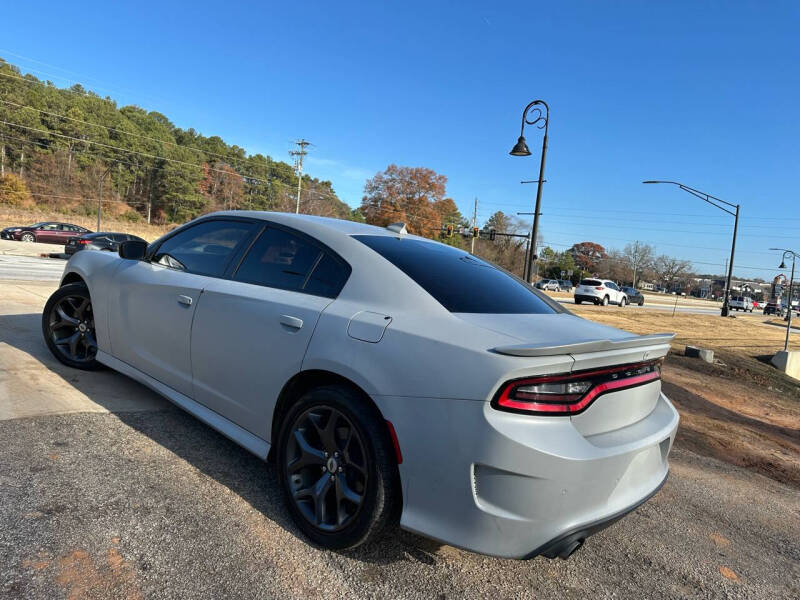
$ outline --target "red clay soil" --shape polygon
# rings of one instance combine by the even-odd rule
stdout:
[[[689,450],[746,468],[781,482],[800,488],[800,386],[787,381],[787,377],[771,375],[776,371],[767,368],[762,371],[746,366],[736,366],[736,356],[722,357],[729,364],[715,365],[677,355],[669,355],[663,370],[663,390],[680,412],[681,418],[676,444]]]

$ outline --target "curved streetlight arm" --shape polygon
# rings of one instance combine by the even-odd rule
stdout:
[[[536,125],[540,129],[545,129],[545,137],[547,134],[547,130],[549,122],[549,107],[545,101],[541,100],[534,100],[527,105],[523,112],[521,126],[520,136],[524,136],[524,131],[525,125],[534,125],[542,121],[543,121],[543,125]],[[528,114],[531,110],[532,108],[535,115],[531,120]],[[540,107],[540,105],[544,107],[544,115]]]
[[[671,181],[652,180],[642,181],[647,184],[662,183],[672,184],[677,186],[681,189],[699,198],[733,216],[735,216],[735,213],[717,204],[716,202],[724,204],[733,208],[737,208],[737,205],[728,202],[701,191],[677,182]]]

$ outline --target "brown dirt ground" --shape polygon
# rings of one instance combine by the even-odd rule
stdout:
[[[677,334],[672,350],[665,363],[663,373],[663,389],[682,415],[676,443],[683,447],[751,470],[800,489],[800,383],[773,368],[767,361],[773,353],[783,348],[785,330],[765,326],[760,318],[726,319],[712,315],[680,314],[658,311],[629,311],[582,305],[574,311],[584,317],[640,334],[671,331]],[[686,343],[714,349],[716,361],[714,365],[683,356]],[[795,335],[791,348],[800,350],[800,336]]]

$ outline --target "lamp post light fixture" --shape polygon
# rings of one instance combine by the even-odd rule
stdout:
[[[792,250],[777,248],[770,248],[770,250],[783,252],[781,263],[778,268],[781,269],[785,269],[786,265],[785,260],[788,254],[792,256],[792,266],[789,287],[787,297],[788,320],[785,341],[784,351],[788,353],[789,337],[791,329],[792,315],[793,280],[795,268],[795,261],[800,255]]]
[[[540,212],[543,179],[544,175],[547,146],[549,121],[549,107],[544,100],[534,100],[527,105],[523,112],[520,135],[517,142],[512,149],[509,154],[513,156],[527,156],[531,155],[524,136],[525,125],[535,125],[540,129],[544,130],[538,180],[537,181],[537,191],[531,237],[524,268],[524,278],[526,282],[530,282],[533,269],[533,263],[536,259],[536,242],[538,234],[538,223]]]
[[[721,312],[721,316],[726,317],[729,313],[729,301],[732,275],[733,271],[736,240],[737,236],[740,205],[735,205],[706,193],[674,181],[648,180],[641,182],[645,184],[657,184],[661,183],[672,184],[735,217],[730,258]],[[735,212],[721,206],[720,203],[735,209]]]

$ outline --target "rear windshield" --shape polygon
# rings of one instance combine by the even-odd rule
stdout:
[[[561,312],[560,306],[545,299],[521,280],[493,265],[461,250],[440,243],[389,236],[357,235],[352,237],[363,243],[389,261],[411,278],[449,311],[457,313],[486,313],[543,314]]]
[[[598,280],[592,279],[583,279],[585,280],[581,280],[580,285],[585,286],[601,286],[602,282]]]

